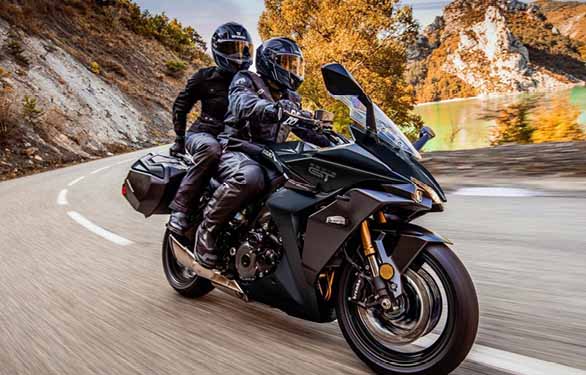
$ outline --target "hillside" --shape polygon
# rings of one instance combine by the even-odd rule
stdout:
[[[165,142],[170,139],[171,120],[170,111],[172,101],[184,82],[184,74],[210,62],[204,52],[205,46],[197,32],[165,17],[144,13],[130,0],[108,1],[78,0],[3,0],[0,4],[0,180],[55,166]]]
[[[562,1],[540,0],[536,2],[540,8],[550,22],[558,29],[560,33],[573,39],[586,43],[586,3],[574,1]],[[584,49],[583,55],[586,59],[586,49]]]
[[[585,44],[561,34],[548,20],[538,5],[525,3],[515,0],[455,0],[446,7],[442,16],[424,30],[417,43],[410,51],[408,79],[414,88],[419,102],[424,102],[463,97],[504,93],[526,92],[549,89],[554,89],[586,82],[585,57],[582,53]]]

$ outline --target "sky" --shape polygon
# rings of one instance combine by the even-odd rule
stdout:
[[[264,0],[170,0],[166,1],[154,0],[134,0],[144,9],[158,13],[164,12],[172,18],[176,18],[184,24],[193,26],[202,36],[208,45],[212,35],[217,26],[226,22],[234,21],[243,24],[253,36],[254,46],[259,45],[261,39],[258,34],[257,25],[258,19],[264,8]],[[450,2],[449,0],[440,1],[436,0],[403,0],[404,4],[413,6],[415,16],[423,26],[432,22],[434,18],[442,13],[442,8]]]
[[[156,0],[135,0],[142,8],[158,13],[164,12],[172,18],[176,18],[184,24],[193,26],[202,36],[208,45],[212,35],[217,26],[232,21],[243,24],[253,36],[254,46],[259,45],[261,39],[258,34],[257,25],[258,19],[264,8],[264,0],[170,0],[166,1]],[[448,4],[450,0],[403,0],[403,4],[413,6],[414,15],[422,26],[430,24],[436,16],[441,15],[443,7]]]

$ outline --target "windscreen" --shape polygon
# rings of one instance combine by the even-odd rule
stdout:
[[[421,156],[408,139],[393,121],[374,103],[374,110],[378,134],[379,138],[393,146],[398,148],[410,154],[417,159],[420,160]],[[350,117],[357,123],[365,128],[367,127],[366,123],[367,113],[366,107],[361,103],[357,96],[342,96],[332,95],[335,99],[344,103],[350,110]]]

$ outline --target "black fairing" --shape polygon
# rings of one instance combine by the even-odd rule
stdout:
[[[335,316],[331,307],[322,305],[316,293],[315,285],[305,277],[299,241],[299,233],[303,232],[306,217],[316,209],[317,205],[331,198],[332,194],[307,195],[285,188],[271,195],[267,203],[274,221],[278,225],[284,248],[284,254],[274,273],[267,277],[242,286],[248,296],[255,300],[278,308],[293,316],[317,322],[325,322],[333,320]]]
[[[392,169],[395,173],[401,176],[404,180],[409,181],[414,178],[432,187],[441,199],[445,202],[446,198],[444,191],[428,170],[411,156],[401,149],[394,148],[383,140],[378,141],[370,134],[362,128],[355,126],[351,126],[351,131],[356,143],[363,147],[382,161]]]
[[[403,178],[382,162],[375,156],[359,145],[354,143],[316,151],[302,152],[294,156],[278,153],[279,157],[290,170],[304,181],[316,187],[318,191],[329,192],[366,183],[398,183],[403,182]]]

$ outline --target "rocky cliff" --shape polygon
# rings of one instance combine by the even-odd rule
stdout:
[[[191,29],[187,30],[171,20],[142,13],[138,7],[130,1],[108,2],[95,2],[91,0],[68,0],[57,2],[50,0],[3,0],[0,5],[0,180],[59,165],[169,141],[171,125],[169,112],[174,98],[184,81],[183,77],[189,71],[209,62],[201,42],[197,46],[197,33]],[[190,36],[185,40],[180,40],[186,33]]]
[[[538,5],[525,3],[515,0],[455,0],[446,7],[442,16],[424,30],[416,46],[411,49],[409,79],[415,88],[419,102],[489,94],[524,92],[551,89],[586,82],[586,63],[580,52],[583,43],[563,35],[550,23]]]
[[[562,1],[540,0],[536,3],[547,18],[560,33],[573,39],[586,43],[586,3],[575,1]],[[586,48],[583,48],[583,55],[586,60]]]

